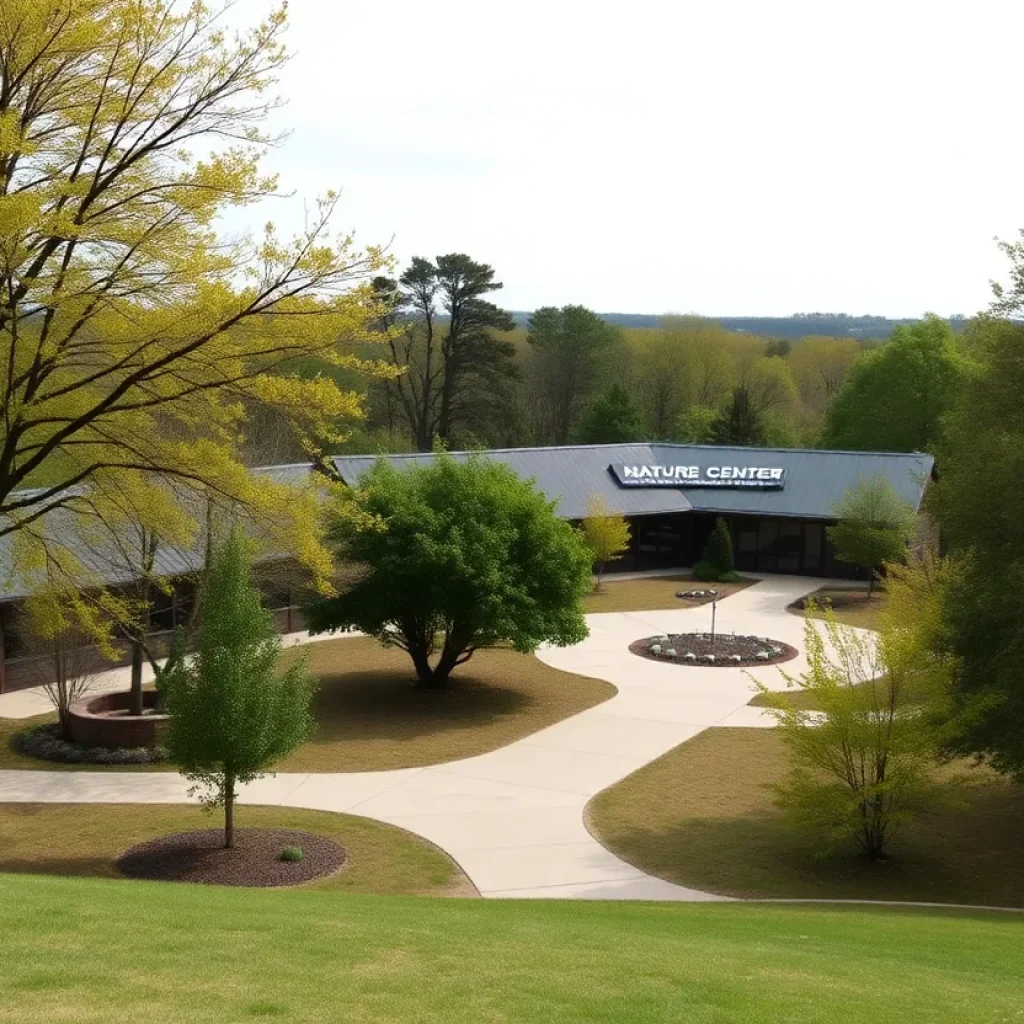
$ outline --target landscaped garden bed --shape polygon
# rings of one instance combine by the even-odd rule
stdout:
[[[235,831],[233,848],[224,848],[224,830],[217,828],[187,831],[159,837],[129,849],[117,859],[119,871],[130,877],[154,880],[257,887],[276,887],[300,884],[335,873],[342,868],[346,859],[345,849],[331,839],[304,831],[285,829],[240,829]]]
[[[663,634],[635,641],[629,647],[630,653],[658,662],[701,667],[728,667],[735,668],[778,664],[795,658],[799,652],[792,646],[770,638],[731,634],[683,633],[679,634]]]
[[[58,804],[0,803],[0,872],[125,878],[117,864],[126,851],[148,843],[156,837],[210,829],[222,845],[225,832],[199,806],[178,804]],[[239,805],[235,812],[238,834],[252,830],[269,832],[313,834],[345,850],[345,868],[305,883],[314,888],[360,893],[460,896],[476,896],[476,889],[455,862],[435,845],[403,829],[354,815],[280,807]],[[276,858],[286,847],[298,845],[305,861],[310,851],[304,841],[282,840],[270,851]],[[294,868],[296,863],[283,862],[283,867]]]
[[[152,765],[168,761],[167,750],[160,745],[116,748],[101,746],[90,746],[68,740],[62,734],[60,725],[55,722],[49,722],[25,730],[15,735],[18,752],[30,757],[52,762],[75,765],[102,765],[111,766]]]

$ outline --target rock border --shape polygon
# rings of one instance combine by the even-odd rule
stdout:
[[[636,640],[628,646],[632,654],[657,662],[692,667],[717,668],[738,668],[761,667],[784,663],[798,657],[799,651],[790,645],[772,638],[729,634],[717,634],[713,643],[709,633],[694,632],[678,634],[663,634]]]

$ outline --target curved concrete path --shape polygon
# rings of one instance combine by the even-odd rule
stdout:
[[[629,654],[628,643],[656,633],[708,629],[711,607],[590,615],[590,638],[572,648],[543,648],[537,655],[551,666],[610,681],[619,692],[606,702],[491,753],[429,767],[365,773],[278,774],[243,788],[242,802],[354,813],[399,826],[435,842],[455,859],[485,897],[676,900],[725,900],[722,896],[679,886],[647,875],[613,855],[591,836],[584,825],[584,807],[596,794],[705,729],[714,726],[770,726],[773,722],[761,709],[748,707],[752,684],[745,669],[667,666]],[[0,771],[0,802],[187,802],[186,782],[174,773]],[[718,606],[718,631],[769,636],[802,649],[803,619],[784,610],[789,603],[826,582],[816,579],[775,576],[733,595]],[[775,689],[785,686],[777,668],[763,667],[749,672]],[[784,667],[799,674],[806,665],[803,654]]]

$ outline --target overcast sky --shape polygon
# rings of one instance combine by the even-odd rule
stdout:
[[[363,242],[388,242],[400,261],[459,250],[494,266],[505,286],[499,301],[509,309],[580,303],[600,311],[783,315],[814,310],[901,315],[972,313],[988,303],[988,280],[1004,268],[992,236],[1011,237],[1024,224],[1019,51],[1024,21],[1022,0],[813,0],[577,2],[573,0],[291,0],[288,42],[296,55],[280,83],[291,137],[268,161],[298,195],[272,211],[283,227],[307,198],[334,186],[344,190],[338,227],[354,228]],[[267,7],[259,0],[240,0],[235,16],[256,18]]]

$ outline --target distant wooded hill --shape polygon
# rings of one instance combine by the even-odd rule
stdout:
[[[797,338],[808,336],[822,336],[887,339],[897,325],[918,323],[920,318],[890,319],[879,316],[856,316],[845,314],[811,314],[795,314],[789,317],[705,317],[730,331],[766,337]],[[604,320],[617,326],[633,328],[653,328],[659,326],[664,316],[657,314],[600,313]],[[512,314],[519,326],[526,326],[530,316],[530,312],[516,311]],[[958,331],[966,321],[964,317],[952,317],[949,322]]]

